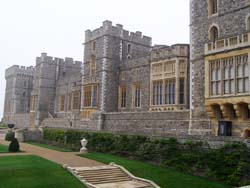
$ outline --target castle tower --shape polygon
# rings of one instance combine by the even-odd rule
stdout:
[[[250,114],[249,72],[250,46],[250,1],[246,0],[239,0],[235,1],[227,0],[191,0],[191,57],[192,79],[192,101],[191,103],[192,115],[194,119],[210,118],[211,122],[213,135],[223,135],[222,130],[224,130],[223,126],[220,121],[227,121],[232,124],[232,136],[250,136],[249,126]]]
[[[36,61],[36,65],[34,83],[31,99],[30,118],[30,127],[35,128],[33,127],[38,127],[43,119],[48,117],[50,115],[48,114],[53,114],[54,110],[54,105],[55,91],[57,64],[59,62],[63,60],[58,58],[54,59],[46,54],[47,53],[43,53],[42,52],[41,57],[37,57]]]
[[[149,55],[151,47],[151,37],[142,36],[142,33],[138,31],[134,33],[123,29],[122,25],[118,24],[114,27],[110,21],[104,21],[101,27],[93,31],[87,30],[85,34],[84,62],[82,80],[83,85],[82,90],[83,95],[82,100],[82,117],[85,119],[89,119],[92,113],[99,111],[104,112],[116,112],[118,109],[118,96],[119,66],[124,60],[147,56]]]
[[[30,98],[33,85],[34,68],[32,67],[27,67],[15,65],[9,68],[5,71],[6,85],[5,95],[4,110],[3,122],[6,123],[12,123],[16,124],[16,127],[26,127],[29,125],[20,119],[23,119],[28,118],[25,114],[29,113],[30,105],[29,98]]]

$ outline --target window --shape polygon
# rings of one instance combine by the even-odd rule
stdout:
[[[162,90],[163,82],[161,81],[157,81],[153,82],[153,105],[162,105],[163,100],[162,96],[163,98],[162,93],[163,91]]]
[[[97,105],[97,87],[95,84],[93,87],[92,103],[92,107],[96,107]]]
[[[24,81],[24,87],[26,87],[27,83],[28,82]]]
[[[35,111],[37,106],[37,95],[33,95],[32,97],[31,95],[30,103],[31,103],[30,107],[30,111]]]
[[[218,0],[207,0],[209,1],[208,4],[208,12],[209,16],[216,14],[217,14],[218,10]]]
[[[210,30],[210,34],[209,32],[210,36],[209,39],[210,37],[210,41],[215,42],[217,39],[218,41],[218,28],[215,26],[213,26]]]
[[[223,59],[223,63],[224,77],[223,83],[224,81],[224,94],[233,94],[235,93],[235,89],[234,74],[235,76],[234,71],[235,71],[233,62],[233,58],[231,57],[229,58]]]
[[[84,107],[91,107],[91,86],[85,86],[84,89]]]
[[[185,103],[184,94],[185,90],[184,92],[185,86],[184,84],[185,82],[184,78],[180,78],[180,82],[179,97],[179,104],[184,104]]]
[[[63,96],[60,96],[60,111],[65,111],[65,95],[61,95]]]
[[[96,59],[95,55],[93,55],[91,56],[90,69],[90,76],[94,76],[95,75],[96,67]]]
[[[137,108],[141,106],[141,89],[140,84],[135,84],[134,87],[134,106],[137,107]]]
[[[68,110],[70,111],[72,107],[72,93],[70,93],[68,97]]]
[[[241,56],[236,56],[237,73],[237,92],[240,93],[245,93],[249,92],[249,77],[248,60],[248,55],[245,55]]]
[[[94,108],[97,107],[98,103],[98,85],[89,85],[84,87],[84,94],[83,98],[84,96],[83,103],[84,107],[90,107]],[[79,93],[79,97],[80,99],[80,95]]]
[[[125,86],[121,86],[120,89],[120,99],[121,101],[120,102],[121,108],[125,108],[126,106],[126,95],[127,95],[126,91],[126,87]]]
[[[80,109],[80,92],[78,91],[79,92],[74,92],[73,95],[73,109]]]
[[[23,97],[26,97],[26,92],[23,92]]]
[[[176,82],[175,84],[175,79],[171,79],[169,80],[165,80],[165,104],[175,104],[175,88]]]
[[[215,60],[210,63],[211,77],[211,95],[220,95],[221,93],[221,73],[220,60]]]
[[[131,44],[128,44],[127,47],[127,53],[130,54],[131,52]]]

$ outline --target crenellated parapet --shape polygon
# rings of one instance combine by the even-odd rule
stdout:
[[[5,77],[6,79],[11,76],[22,75],[33,76],[34,74],[35,68],[32,66],[26,67],[24,66],[14,65],[12,66],[7,69],[6,69],[5,73]]]
[[[110,35],[116,37],[122,38],[124,40],[130,41],[135,43],[139,43],[144,45],[147,46],[151,46],[152,42],[152,41],[151,37],[145,36],[141,34],[143,33],[139,31],[133,32],[129,32],[128,30],[124,30],[123,27],[124,26],[120,24],[116,24],[116,26],[113,26],[111,21],[105,20],[107,21],[104,21],[102,26],[99,28],[92,31],[90,30],[86,30],[85,33],[85,43],[87,43],[100,37],[106,35]]]

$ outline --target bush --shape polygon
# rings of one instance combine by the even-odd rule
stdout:
[[[158,139],[135,135],[115,135],[110,133],[96,132],[89,132],[70,130],[44,129],[44,139],[62,144],[66,147],[78,149],[80,148],[80,140],[85,137],[88,141],[87,148],[92,151],[110,153],[152,162],[167,167],[171,167],[186,172],[212,178],[226,182],[232,185],[244,185],[250,182],[250,149],[245,144],[241,143],[228,144],[216,150],[211,149],[206,143],[200,142],[188,141],[185,143],[179,143],[176,138],[164,139]]]
[[[7,141],[11,141],[15,139],[15,133],[11,131],[9,131],[5,136],[5,140]]]
[[[9,145],[9,152],[18,152],[20,149],[19,143],[17,139],[15,138],[14,138]]]

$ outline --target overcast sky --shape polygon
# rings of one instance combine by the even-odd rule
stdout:
[[[82,61],[83,53],[84,32],[88,29],[92,30],[101,26],[102,22],[106,20],[112,21],[114,25],[118,23],[123,25],[125,30],[134,31],[141,31],[145,35],[152,37],[154,44],[164,44],[169,45],[177,43],[189,43],[189,0],[95,0],[0,0],[0,76],[0,117],[2,117],[4,102],[5,82],[4,73],[5,69],[15,64],[27,66],[35,65],[35,58],[43,52],[47,52],[51,56],[64,58],[69,57]]]

